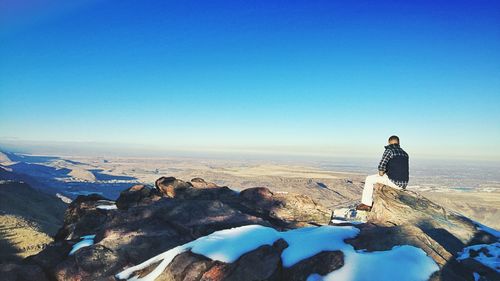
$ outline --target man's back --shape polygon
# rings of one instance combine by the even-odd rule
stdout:
[[[397,144],[392,144],[385,146],[386,152],[385,150],[384,155],[380,165],[379,166],[379,170],[384,167],[384,161],[385,163],[385,171],[390,180],[400,187],[404,188],[408,185],[409,177],[409,157],[407,153]]]

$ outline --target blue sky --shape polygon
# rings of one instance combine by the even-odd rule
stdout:
[[[294,154],[371,156],[380,154],[388,136],[398,134],[411,154],[420,157],[500,159],[500,1],[133,1],[86,0],[73,5],[61,0],[16,1],[5,0],[0,9],[0,142],[75,143],[75,146],[97,143],[163,150],[202,150]]]

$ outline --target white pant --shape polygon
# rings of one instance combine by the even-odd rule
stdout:
[[[390,180],[386,174],[385,173],[382,177],[378,174],[374,175],[371,175],[366,178],[361,201],[364,205],[372,206],[373,200],[373,196],[372,198],[374,187],[374,185],[378,183],[392,187],[392,188],[401,189],[400,187],[395,184]]]

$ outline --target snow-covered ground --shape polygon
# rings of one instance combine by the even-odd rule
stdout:
[[[117,208],[117,206],[113,204],[114,205],[102,205],[96,206],[97,209],[108,210],[116,210]]]
[[[116,275],[117,278],[138,281],[153,281],[160,275],[178,253],[190,250],[194,253],[203,255],[211,259],[229,263],[236,261],[240,256],[263,245],[271,245],[280,238],[284,239],[289,245],[282,253],[283,266],[289,267],[322,251],[330,251],[341,250],[345,256],[345,263],[343,267],[325,276],[320,276],[316,274],[309,276],[308,280],[343,280],[347,281],[378,280],[395,280],[406,281],[427,280],[431,274],[439,269],[435,262],[421,249],[407,245],[395,247],[388,251],[373,252],[357,251],[350,245],[344,242],[345,239],[354,238],[359,234],[359,230],[351,226],[326,226],[301,228],[284,232],[279,232],[272,228],[256,225],[250,225],[218,231],[183,245],[173,248],[138,265],[127,269]],[[152,272],[141,278],[134,277],[134,273],[160,261],[160,263]]]
[[[492,269],[500,273],[500,232],[494,229],[488,227],[477,222],[475,222],[478,229],[486,232],[496,237],[497,241],[493,243],[489,244],[478,244],[466,247],[459,253],[457,260],[463,260],[471,258]]]
[[[479,244],[470,246],[464,248],[457,260],[463,260],[471,257],[477,261],[490,268],[500,273],[500,242],[489,244]]]

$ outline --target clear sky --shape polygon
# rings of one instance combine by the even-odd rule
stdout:
[[[75,142],[76,146],[91,143],[165,150],[218,150],[361,156],[380,154],[388,136],[398,133],[404,147],[414,156],[451,158],[455,157],[500,160],[500,1],[251,1],[247,0],[213,1],[85,0],[75,4],[65,0],[3,0],[0,5],[0,142]]]

